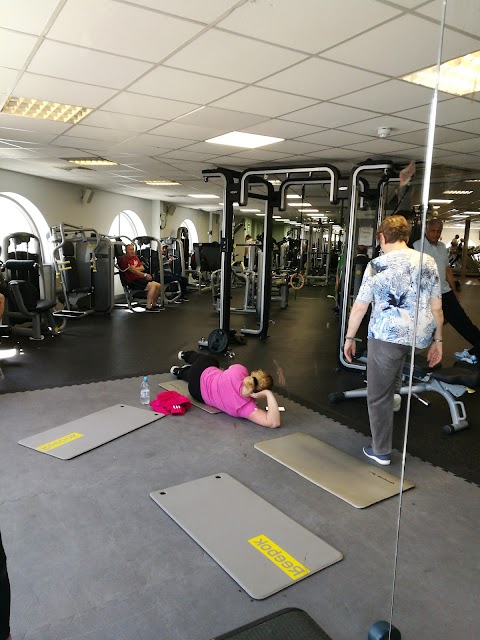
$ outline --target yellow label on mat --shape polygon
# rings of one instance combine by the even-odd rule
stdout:
[[[74,432],[70,433],[57,439],[44,444],[37,447],[37,450],[46,452],[63,445],[74,440],[81,438],[85,434]]]
[[[269,559],[293,580],[296,580],[310,573],[310,570],[299,562],[266,536],[262,534],[248,540],[249,543]]]

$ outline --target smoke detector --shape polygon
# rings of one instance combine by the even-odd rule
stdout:
[[[378,128],[378,137],[381,138],[386,138],[390,136],[392,129],[387,127],[382,127]]]

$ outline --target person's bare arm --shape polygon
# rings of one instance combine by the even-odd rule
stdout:
[[[278,428],[281,422],[279,409],[278,408],[278,404],[274,395],[270,390],[264,390],[257,393],[252,393],[251,397],[255,399],[261,398],[265,398],[268,407],[268,411],[258,408],[249,415],[247,419],[261,426],[272,428]]]
[[[354,339],[359,327],[369,307],[369,303],[367,303],[356,301],[353,306],[350,314],[344,347],[344,354],[347,362],[351,362],[356,352],[356,343]]]
[[[430,366],[438,365],[441,360],[443,355],[442,333],[444,318],[441,298],[431,298],[430,303],[432,311],[436,324],[436,329],[434,333],[433,341],[427,353],[427,359]]]

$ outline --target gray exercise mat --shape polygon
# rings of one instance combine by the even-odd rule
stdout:
[[[187,533],[254,599],[263,599],[343,559],[341,553],[303,527],[226,473],[218,474],[150,493],[151,498]],[[184,544],[179,537],[179,545]]]
[[[64,460],[68,460],[117,438],[157,420],[166,416],[147,408],[142,409],[124,405],[114,405],[81,418],[32,436],[20,440],[19,444]]]
[[[400,490],[400,479],[379,467],[358,459],[312,436],[302,433],[295,433],[278,438],[256,443],[255,448],[322,488],[357,508],[364,508],[398,494]],[[404,491],[416,486],[411,482],[404,480]]]
[[[171,381],[160,382],[159,385],[166,390],[172,390],[177,392],[186,397],[190,400],[192,404],[205,411],[211,414],[215,414],[222,413],[221,410],[198,401],[191,396],[188,390],[188,383],[184,380],[180,380],[176,379]]]

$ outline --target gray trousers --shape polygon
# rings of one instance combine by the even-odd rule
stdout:
[[[396,384],[404,364],[406,356],[411,350],[410,346],[391,343],[374,339],[368,339],[367,379],[367,400],[372,438],[372,447],[374,452],[381,455],[390,453],[392,448],[393,424],[393,397],[396,390]]]

